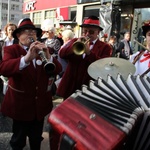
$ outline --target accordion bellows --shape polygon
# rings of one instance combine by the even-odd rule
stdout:
[[[121,74],[118,74],[115,80],[112,76],[108,75],[106,81],[99,77],[96,81],[91,80],[88,86],[82,84],[82,90],[78,90],[57,107],[52,111],[49,117],[49,122],[52,126],[53,130],[60,135],[58,146],[59,150],[63,149],[63,142],[69,143],[74,150],[148,150],[150,147],[150,120],[149,122],[150,114],[150,78],[147,76],[141,77],[140,75],[136,76],[129,74],[127,79],[125,81]],[[67,136],[67,138],[63,138]]]

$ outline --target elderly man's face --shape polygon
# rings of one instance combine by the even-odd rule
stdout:
[[[33,38],[35,41],[37,38],[36,34],[37,36],[37,31],[32,29],[25,29],[23,30],[18,33],[17,32],[17,36],[19,40],[19,42],[23,44],[24,45],[29,46],[31,43],[30,39]]]
[[[82,31],[82,35],[86,37],[89,37],[91,40],[92,41],[96,39],[97,38],[98,38],[100,32],[99,28],[89,27],[83,27]]]

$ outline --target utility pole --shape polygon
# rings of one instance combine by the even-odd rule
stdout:
[[[8,0],[8,12],[7,19],[7,23],[11,22],[10,21],[10,0]]]

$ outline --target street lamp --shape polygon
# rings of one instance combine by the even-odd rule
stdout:
[[[10,0],[8,0],[8,11],[7,22],[11,21],[10,20]]]
[[[0,30],[2,27],[2,14],[1,16],[2,12],[2,0],[0,0]]]

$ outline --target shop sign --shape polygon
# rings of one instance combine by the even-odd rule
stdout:
[[[25,7],[25,11],[32,11],[36,9],[37,8],[33,5],[37,2],[35,1],[31,1],[27,3],[26,3]]]
[[[66,20],[70,19],[68,18],[69,16],[68,17],[69,12],[69,8],[67,7],[63,7],[65,8],[57,8],[56,11],[56,19],[60,21]]]
[[[142,41],[138,38],[140,38],[139,33],[140,30],[139,30],[141,26],[141,21],[142,23],[141,18],[142,20],[141,11],[142,10],[135,10],[134,13],[133,23],[132,26],[131,41],[133,50],[138,51],[138,45],[135,41],[134,43],[134,40],[137,40],[140,41],[138,40]]]

